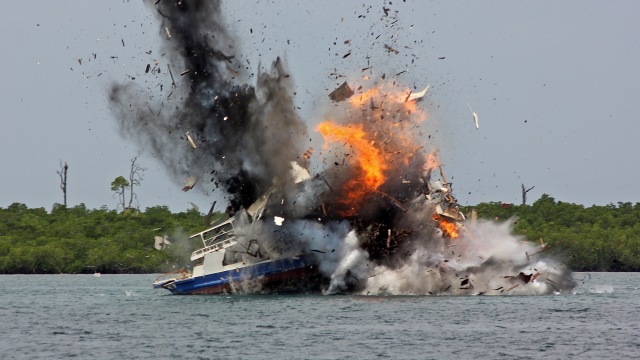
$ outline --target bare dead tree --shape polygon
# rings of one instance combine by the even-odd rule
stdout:
[[[134,190],[134,186],[139,186],[143,178],[143,174],[147,169],[139,165],[137,162],[139,155],[131,159],[131,165],[129,179],[129,183],[130,197],[128,207],[131,208],[135,198],[137,204],[137,195]]]
[[[67,206],[67,179],[68,165],[65,161],[64,165],[62,161],[61,160],[60,163],[60,170],[56,171],[60,178],[60,187],[63,193],[63,204],[66,208]]]
[[[526,205],[527,195],[528,192],[532,190],[535,186],[533,186],[527,189],[523,183],[522,185],[522,205]]]

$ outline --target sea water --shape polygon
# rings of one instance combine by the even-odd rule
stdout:
[[[0,275],[0,359],[364,359],[381,358],[404,359],[461,359],[484,358],[615,359],[640,357],[640,273],[575,273],[579,285],[572,294],[533,296],[407,296],[392,297],[297,295],[242,295],[178,296],[150,288],[156,275]]]

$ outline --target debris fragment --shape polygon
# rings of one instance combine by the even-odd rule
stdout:
[[[524,272],[520,272],[517,276],[516,278],[523,282],[525,284],[526,284],[530,282],[533,275],[534,274],[527,274],[529,275],[522,273]]]
[[[181,72],[180,75],[180,76],[184,76],[184,75],[189,73],[189,70],[185,70]]]
[[[438,57],[439,60],[441,60],[445,59],[445,57]]]
[[[346,81],[329,94],[330,99],[335,102],[340,102],[345,100],[349,98],[354,95],[354,91],[350,88],[347,82]]]
[[[313,147],[309,147],[305,152],[303,155],[304,158],[308,160],[310,159],[312,154],[313,154]]]
[[[125,46],[125,44],[123,39],[121,39],[121,41],[124,48]]]
[[[399,54],[399,51],[387,44],[384,44],[384,47],[387,51],[392,52],[395,54]]]
[[[211,217],[217,201],[214,201],[211,206],[208,213],[207,214],[204,222],[205,226],[209,226],[211,223]]]
[[[477,113],[473,112],[472,115],[473,116],[475,125],[477,129],[479,129],[478,118],[478,117]]]
[[[230,56],[223,53],[219,50],[215,50],[215,51],[213,54],[214,56],[217,60],[226,61],[229,63],[232,63],[232,59],[236,56],[232,55]]]
[[[197,183],[197,179],[196,178],[192,176],[187,178],[182,189],[184,192],[191,190],[195,185]]]
[[[150,64],[147,64],[146,66],[145,73],[148,73],[150,70]]]
[[[342,56],[342,58],[346,58],[351,55],[351,51],[349,51],[349,52]]]
[[[176,86],[174,78],[172,74],[171,69],[169,64],[167,64],[168,71],[170,75],[172,82],[172,86]]]
[[[430,84],[429,84],[421,91],[417,93],[413,93],[409,96],[407,100],[409,101],[416,100],[420,100],[425,96],[428,91],[430,87]]]
[[[171,38],[171,34],[168,27],[165,27],[165,30],[167,35],[169,39]]]
[[[275,225],[280,226],[282,226],[283,222],[284,222],[285,218],[277,216],[274,216],[274,221]]]
[[[193,149],[197,149],[197,147],[194,141],[189,132],[187,132],[186,135],[188,141],[192,147]]]
[[[517,284],[507,289],[506,290],[506,291],[510,291],[515,288],[519,286],[521,284]]]
[[[476,129],[479,129],[478,117],[477,113],[472,110],[469,104],[467,104],[470,111],[471,111],[474,121]]]
[[[168,236],[164,235],[163,237],[159,236],[155,236],[155,239],[154,248],[158,250],[162,250],[166,248],[171,244],[168,238]]]

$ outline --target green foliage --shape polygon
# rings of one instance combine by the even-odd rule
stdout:
[[[114,193],[114,194],[118,196],[119,202],[123,209],[125,209],[125,194],[126,188],[130,187],[130,183],[122,176],[117,176],[111,184],[111,189]]]
[[[550,250],[562,256],[569,267],[576,271],[640,271],[640,204],[623,203],[586,207],[579,205],[557,201],[551,196],[545,194],[531,205],[517,205],[492,202],[479,204],[473,207],[466,207],[462,210],[467,214],[474,207],[480,218],[506,220],[513,217],[518,218],[513,231],[533,241],[543,239],[545,243],[551,246]]]
[[[56,203],[49,214],[44,208],[29,209],[23,204],[15,203],[6,208],[0,208],[0,274],[22,273],[26,274],[45,273],[147,273],[163,271],[172,267],[179,259],[178,253],[170,251],[154,249],[154,237],[168,235],[174,244],[180,242],[178,235],[186,238],[188,234],[202,230],[203,215],[194,210],[173,214],[164,206],[151,207],[143,211],[129,210],[119,213],[115,210],[110,210],[105,207],[95,210],[88,209],[82,204],[69,208]]]
[[[82,204],[69,208],[56,203],[49,214],[44,208],[29,209],[25,204],[14,203],[6,208],[0,208],[0,274],[21,273],[132,273],[162,272],[187,262],[194,245],[179,241],[203,229],[203,216],[195,210],[172,214],[167,206],[154,206],[141,211],[129,209],[120,213],[105,207],[95,210],[88,209]],[[535,242],[542,238],[551,251],[563,256],[569,266],[575,271],[640,271],[640,203],[621,203],[589,207],[558,201],[546,194],[530,205],[517,205],[494,202],[478,204],[475,208],[481,218],[504,220],[514,217],[518,218],[513,231]],[[154,236],[169,235],[173,245],[167,250],[159,251],[154,248]],[[473,207],[466,207],[461,210],[467,214]],[[223,215],[215,214],[214,219]]]

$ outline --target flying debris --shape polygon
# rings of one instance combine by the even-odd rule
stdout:
[[[235,56],[233,55],[230,56],[225,54],[218,50],[215,50],[213,54],[214,58],[218,60],[223,60],[229,63],[232,63],[232,58],[233,60]]]
[[[351,88],[346,81],[343,83],[329,94],[329,98],[334,102],[340,102],[346,100],[355,94],[354,93],[354,92]]]
[[[193,149],[197,149],[197,147],[194,141],[189,132],[187,132],[186,135],[187,139],[189,143]]]
[[[426,94],[430,87],[430,85],[427,85],[423,90],[417,93],[411,93],[408,98],[407,101],[410,101],[414,100],[418,101],[422,99]]]
[[[163,250],[172,244],[171,243],[167,235],[163,235],[165,236],[155,236],[154,248],[158,250]]]
[[[472,110],[469,104],[467,104],[470,112],[472,113],[473,118],[476,129],[479,129],[478,117],[477,113]]]
[[[195,185],[197,182],[197,178],[192,176],[187,178],[182,189],[184,192],[191,190]]]
[[[391,52],[397,55],[398,53],[399,55],[399,51],[396,49],[387,44],[384,44],[384,48],[389,52]]]

